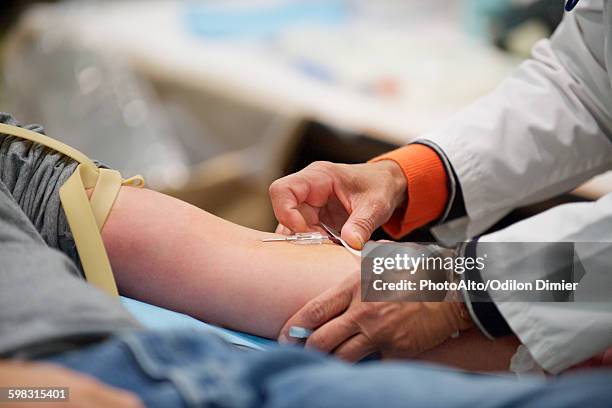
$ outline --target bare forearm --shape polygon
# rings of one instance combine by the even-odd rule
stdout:
[[[328,288],[339,283],[348,273],[357,273],[359,261],[342,248],[334,245],[301,246],[283,243],[262,243],[261,239],[274,234],[256,231],[230,223],[183,202],[153,191],[124,187],[119,195],[103,231],[103,237],[120,291],[126,295],[168,308],[186,313],[207,321],[269,337],[275,337],[283,323],[306,302]]]
[[[275,337],[285,321],[307,302],[327,289],[337,285],[350,273],[358,273],[358,260],[342,248],[334,245],[303,246],[281,243],[262,243],[261,239],[275,234],[260,232],[233,224],[173,198],[147,190],[123,187],[103,231],[103,236],[121,294],[195,316],[200,319],[268,337]],[[423,354],[418,358],[472,370],[507,370],[509,358],[516,348],[516,340],[492,343],[474,330]]]

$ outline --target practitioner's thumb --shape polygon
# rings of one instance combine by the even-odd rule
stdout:
[[[352,213],[342,228],[341,232],[341,236],[353,249],[361,250],[370,237],[376,227],[371,214],[362,210],[362,211],[357,210]]]
[[[392,208],[386,200],[370,199],[369,200],[358,203],[346,222],[343,227],[341,233],[341,237],[353,248],[360,250],[370,238],[375,229],[380,226],[389,219],[392,212]]]

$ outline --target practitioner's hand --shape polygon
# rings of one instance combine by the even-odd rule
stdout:
[[[138,397],[129,392],[108,386],[91,377],[55,365],[43,363],[29,363],[5,361],[0,363],[0,387],[13,387],[17,388],[30,387],[67,387],[69,392],[68,401],[64,402],[33,402],[31,406],[57,408],[102,408],[107,407],[130,408],[144,407]],[[2,407],[14,407],[26,406],[22,403],[8,404],[0,403]]]
[[[374,230],[388,220],[396,209],[402,205],[406,198],[406,180],[399,166],[390,159],[374,163],[349,165],[324,162],[315,162],[298,172],[275,181],[270,187],[269,191],[275,214],[280,224],[276,232],[283,233],[318,230],[319,223],[323,221],[335,228],[341,228],[341,237],[354,248],[361,249]]]
[[[473,325],[460,302],[362,302],[360,294],[360,274],[353,274],[337,287],[330,289],[308,303],[287,322],[281,331],[279,341],[284,343],[295,341],[288,337],[289,327],[294,326],[316,329],[307,340],[305,346],[328,352],[348,361],[358,361],[374,353],[380,353],[383,358],[403,358],[415,356],[442,343],[457,331],[469,328]]]

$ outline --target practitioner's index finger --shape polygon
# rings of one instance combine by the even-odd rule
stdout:
[[[273,182],[269,189],[269,194],[274,213],[279,223],[293,231],[304,231],[308,229],[308,224],[304,216],[299,209],[300,205],[306,201],[309,193],[310,186],[303,178],[290,175]]]
[[[289,337],[289,331],[292,326],[313,330],[318,328],[330,320],[342,313],[347,308],[351,301],[351,292],[343,285],[329,289],[305,305],[286,322],[279,335],[279,342],[297,342]]]

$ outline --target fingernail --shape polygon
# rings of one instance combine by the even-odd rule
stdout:
[[[300,326],[291,326],[289,330],[289,336],[295,339],[304,340],[308,338],[313,332],[313,330],[312,329],[308,329]]]
[[[356,239],[357,246],[356,250],[357,249],[361,250],[363,248],[364,244],[364,240],[363,240],[361,235],[354,229],[352,231],[353,234],[352,234]],[[353,244],[355,243],[354,241]]]

